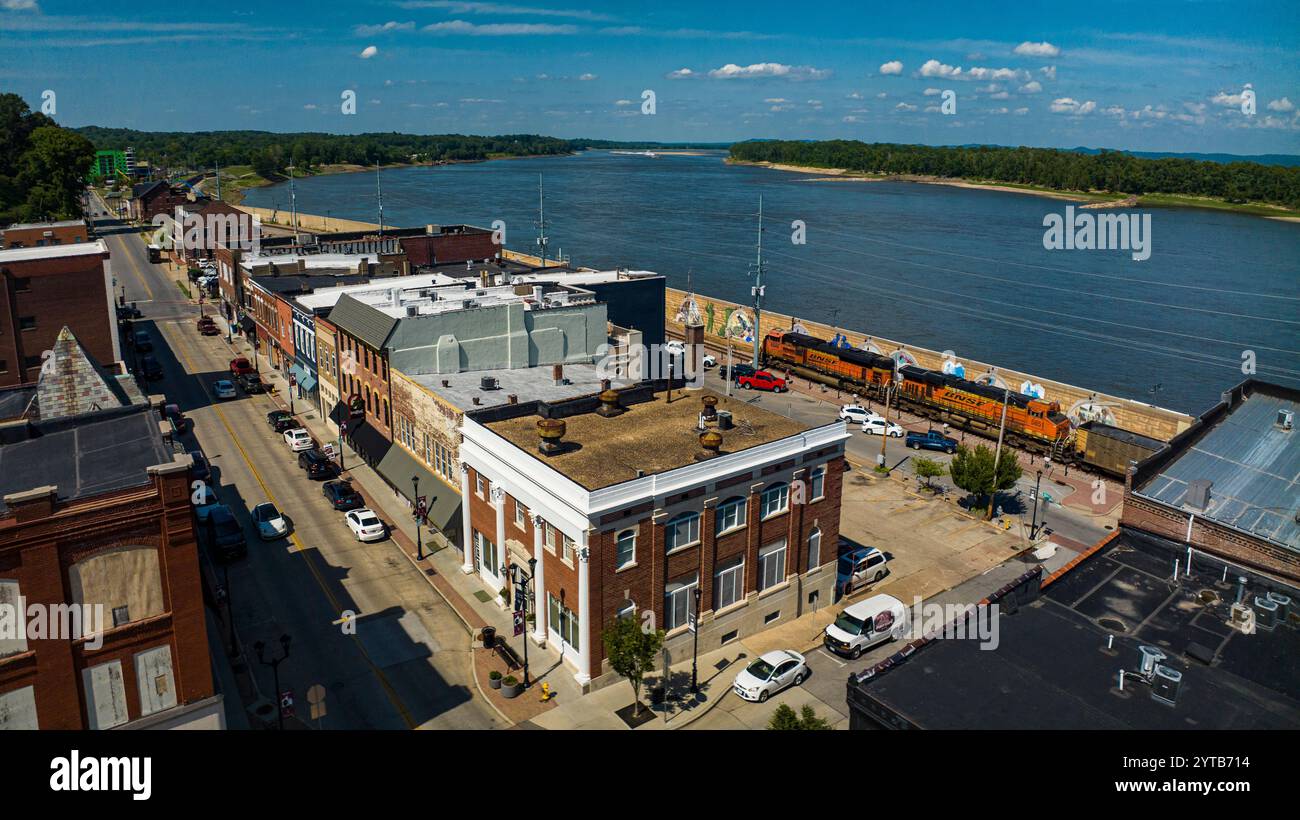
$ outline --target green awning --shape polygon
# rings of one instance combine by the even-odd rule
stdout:
[[[394,444],[388,450],[375,469],[384,480],[411,502],[414,490],[412,476],[419,476],[419,494],[426,498],[428,505],[427,522],[429,526],[449,536],[459,531],[461,499],[460,494],[401,446]]]

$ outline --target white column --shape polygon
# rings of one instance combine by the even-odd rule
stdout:
[[[462,529],[463,561],[461,569],[463,573],[470,574],[474,572],[473,559],[473,542],[470,512],[471,495],[468,464],[462,461],[461,465]]]
[[[497,578],[499,582],[496,587],[499,590],[505,587],[505,574],[501,570],[501,565],[507,562],[507,553],[505,543],[505,506],[504,502],[505,492],[504,488],[494,483],[490,491],[490,497],[495,507],[496,542],[497,552],[497,565],[490,568],[492,575]],[[509,603],[498,597],[498,603],[505,609],[509,609]]]
[[[584,530],[581,534],[578,552],[579,564],[578,568],[579,600],[579,633],[580,637],[579,654],[579,672],[574,676],[578,683],[584,685],[590,682],[590,624],[589,563],[590,557],[588,545],[589,541],[589,532]]]
[[[533,527],[533,554],[537,561],[532,585],[534,594],[535,622],[533,637],[537,644],[545,647],[547,640],[547,619],[549,615],[549,610],[546,594],[544,574],[545,560],[543,522],[542,517],[534,514],[531,518]]]

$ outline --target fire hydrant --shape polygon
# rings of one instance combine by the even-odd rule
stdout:
[[[553,697],[548,682],[543,682],[541,686],[541,693],[540,702],[546,702]]]

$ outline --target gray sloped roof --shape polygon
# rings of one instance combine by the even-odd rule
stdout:
[[[397,323],[397,319],[357,300],[348,294],[343,294],[330,314],[330,322],[340,329],[354,336],[372,348],[378,350],[383,348]]]

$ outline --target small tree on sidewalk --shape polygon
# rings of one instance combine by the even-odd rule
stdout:
[[[796,716],[794,710],[786,704],[780,704],[769,721],[768,730],[827,730],[831,728],[827,720],[816,715],[812,706],[806,704],[802,707],[800,715]]]
[[[1013,452],[1008,451],[1006,457],[997,460],[996,469],[994,452],[983,444],[972,448],[959,446],[956,455],[948,467],[955,485],[982,500],[994,495],[999,490],[1010,489],[1021,476],[1023,471]],[[992,519],[992,504],[986,517]]]
[[[925,486],[932,491],[936,489],[932,482],[932,479],[943,475],[945,471],[943,465],[936,460],[923,457],[914,457],[912,461],[916,475],[924,479]]]
[[[634,691],[635,714],[639,716],[641,709],[639,695],[644,675],[653,669],[656,657],[662,646],[664,635],[663,630],[644,629],[635,618],[619,617],[604,630],[602,637],[607,657],[613,670],[630,682]]]

